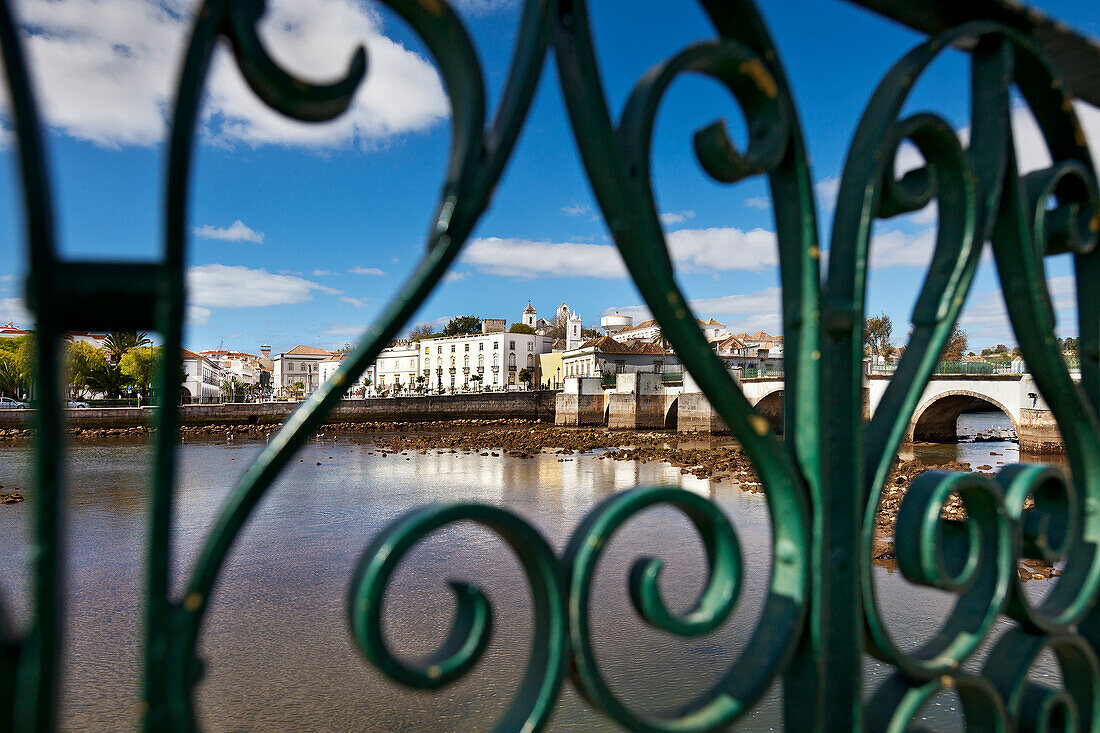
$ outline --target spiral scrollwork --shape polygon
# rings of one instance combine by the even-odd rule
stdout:
[[[235,539],[290,458],[436,287],[486,209],[523,125],[548,54],[553,52],[581,159],[608,227],[646,303],[699,387],[742,446],[763,483],[771,521],[773,562],[762,619],[748,647],[719,681],[670,717],[644,717],[616,699],[595,662],[588,609],[594,573],[607,543],[625,522],[654,507],[674,508],[692,523],[706,552],[707,582],[691,610],[672,614],[660,592],[661,559],[641,558],[633,567],[628,588],[634,611],[653,628],[683,638],[714,633],[735,611],[742,574],[740,548],[731,522],[713,502],[674,487],[643,488],[617,493],[590,510],[559,558],[536,529],[507,510],[473,504],[435,505],[408,512],[372,539],[357,568],[347,597],[350,632],[365,657],[391,679],[414,688],[437,690],[472,672],[488,646],[495,618],[489,597],[474,584],[453,581],[457,615],[439,650],[420,663],[403,660],[382,637],[385,591],[404,556],[422,539],[453,524],[473,522],[497,534],[516,554],[531,586],[536,627],[525,677],[496,729],[534,731],[545,725],[567,672],[591,705],[634,731],[707,731],[729,727],[784,673],[787,722],[795,728],[905,730],[933,695],[950,688],[960,695],[969,727],[992,730],[1100,729],[1100,610],[1100,287],[1100,187],[1071,95],[1031,35],[984,20],[952,28],[913,48],[883,77],[861,119],[845,163],[830,243],[828,277],[822,286],[813,186],[794,99],[765,23],[751,0],[701,0],[718,37],[693,44],[650,70],[636,83],[617,122],[606,102],[585,0],[526,0],[511,64],[495,115],[489,120],[482,70],[467,30],[446,0],[383,0],[412,28],[438,66],[451,107],[451,148],[420,265],[337,371],[287,422],[239,481],[203,546],[181,600],[170,597],[172,513],[178,412],[165,401],[158,421],[150,529],[143,724],[149,730],[194,730],[192,695],[203,670],[195,651],[212,592]],[[701,168],[719,183],[765,175],[772,195],[783,296],[786,440],[781,444],[710,349],[677,282],[658,213],[650,163],[654,125],[667,90],[683,74],[702,74],[725,86],[745,118],[749,140],[740,151],[720,119],[693,133],[693,146]],[[1010,466],[993,477],[930,472],[913,481],[899,511],[895,541],[899,566],[908,581],[954,594],[955,604],[937,635],[914,653],[901,652],[878,609],[869,553],[882,487],[917,404],[964,305],[986,240],[991,242],[1012,325],[1034,378],[1062,433],[1070,467]],[[190,177],[200,101],[216,44],[225,39],[246,84],[269,108],[306,123],[334,119],[348,108],[370,65],[363,47],[352,52],[343,76],[329,84],[308,83],[275,63],[257,32],[265,0],[204,0],[191,30],[172,115],[166,195],[165,256],[156,313],[168,354],[179,352],[185,308],[184,271]],[[0,606],[0,728],[50,729],[53,721],[59,645],[60,407],[45,393],[38,416],[40,492],[35,625],[20,639]],[[869,425],[862,422],[862,332],[874,221],[916,211],[935,202],[939,215],[935,249],[912,316],[913,329],[905,354]],[[35,310],[39,328],[38,383],[56,383],[61,325],[49,290],[57,264],[41,134],[17,30],[5,0],[0,0],[0,40],[19,140]],[[934,112],[900,116],[922,74],[949,48],[963,49],[970,59],[971,118],[967,140]],[[1044,257],[1067,252],[1074,258],[1081,348],[1080,384],[1075,384],[1055,343],[1053,302],[1045,280]],[[1053,164],[1020,176],[1013,140],[1012,87],[1037,121]],[[1062,563],[1061,574],[1042,600],[1029,598],[1013,570],[1021,558]],[[860,693],[864,649],[897,668],[864,707]],[[998,639],[978,674],[963,671],[1002,615],[1015,624]],[[1049,650],[1061,665],[1061,690],[1029,678],[1038,656]],[[915,145],[925,163],[897,177],[893,167],[903,144]],[[170,395],[181,364],[167,358],[160,365],[157,393]],[[946,502],[958,495],[966,518],[945,519]]]
[[[428,535],[456,522],[473,522],[494,531],[514,551],[528,579],[533,597],[534,627],[530,658],[516,698],[496,727],[497,731],[536,731],[542,728],[554,706],[565,666],[567,634],[562,583],[555,554],[536,529],[510,512],[489,506],[470,504],[428,506],[413,510],[385,528],[364,551],[349,589],[348,610],[352,634],[363,654],[381,671],[400,684],[423,689],[438,689],[460,678],[478,662],[489,642],[492,626],[492,609],[486,596],[476,586],[451,580],[457,608],[451,631],[439,649],[417,667],[398,659],[387,646],[382,631],[384,593],[397,566],[410,549]]]

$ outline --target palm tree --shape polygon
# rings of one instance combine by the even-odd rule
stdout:
[[[144,331],[114,331],[109,333],[102,347],[106,352],[109,360],[114,364],[118,364],[124,354],[132,348],[153,344]]]
[[[87,377],[88,386],[94,391],[103,393],[110,398],[119,398],[123,389],[129,381],[128,377],[123,374],[119,365],[109,361],[95,368]]]

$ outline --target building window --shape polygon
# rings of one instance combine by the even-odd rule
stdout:
[[[529,351],[533,351],[533,342],[528,342],[527,345],[527,350]]]
[[[479,351],[483,351],[484,349],[484,342],[479,342]]]
[[[456,346],[455,344],[451,344],[450,350],[453,354],[456,350]]]
[[[290,371],[294,371],[294,366],[292,362],[288,362],[287,365],[287,370]]]
[[[470,345],[471,344],[467,343],[463,345],[465,346],[464,350],[468,352],[470,349]]]
[[[439,345],[437,347],[437,354],[441,353],[442,349],[442,347],[443,346]]]
[[[514,351],[515,349],[515,341],[510,341],[509,344],[509,349]]]
[[[493,344],[494,350],[499,349],[499,342],[493,342]]]

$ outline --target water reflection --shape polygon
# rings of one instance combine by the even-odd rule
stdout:
[[[435,451],[388,455],[348,439],[312,441],[282,476],[235,546],[211,606],[201,645],[207,671],[197,702],[206,730],[297,729],[383,731],[485,730],[509,699],[526,660],[531,614],[525,578],[504,545],[488,532],[463,526],[438,533],[409,556],[388,596],[388,634],[394,645],[413,655],[429,652],[445,635],[454,607],[444,581],[454,576],[481,584],[494,604],[496,635],[487,655],[468,679],[436,694],[412,693],[386,681],[361,661],[347,634],[343,595],[358,554],[380,528],[407,509],[434,501],[479,501],[511,508],[539,528],[559,551],[585,512],[608,493],[639,485],[676,484],[713,498],[734,520],[743,548],[747,582],[733,620],[713,636],[687,641],[652,632],[632,613],[625,590],[630,564],[637,556],[657,554],[667,561],[662,585],[673,610],[689,607],[703,585],[702,548],[688,522],[673,511],[656,510],[629,524],[609,544],[595,582],[592,631],[598,659],[614,690],[635,707],[653,711],[679,705],[706,688],[732,664],[758,622],[770,564],[770,527],[765,500],[730,483],[701,480],[660,462],[639,463],[600,459],[600,453],[561,455],[548,451],[528,459]],[[116,730],[135,727],[138,677],[141,567],[146,534],[148,452],[140,443],[81,441],[71,451],[67,565],[69,606],[62,725],[65,730]],[[239,439],[232,442],[191,440],[181,450],[175,527],[177,588],[234,481],[264,443]],[[906,633],[920,635],[942,616],[949,600],[940,594],[914,593],[898,574],[880,571],[884,613]],[[553,731],[608,731],[618,729],[587,708],[567,686],[549,729]],[[26,568],[19,552],[0,554],[0,591],[26,621]],[[30,502],[0,507],[0,540],[5,548],[25,547]],[[0,446],[0,484],[25,486],[27,466],[23,447]],[[913,448],[925,461],[952,450],[952,460],[985,461],[999,443]],[[772,730],[780,724],[780,700],[777,688],[740,729]],[[883,672],[871,663],[870,689]]]

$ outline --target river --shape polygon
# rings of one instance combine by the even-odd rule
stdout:
[[[599,460],[599,451],[562,457],[547,451],[528,459],[434,452],[386,456],[345,436],[312,440],[279,479],[235,546],[212,603],[201,644],[207,672],[196,701],[204,730],[441,731],[488,730],[510,697],[525,663],[531,619],[525,581],[510,553],[490,534],[465,526],[447,531],[420,545],[402,567],[388,597],[388,638],[411,655],[426,653],[442,640],[454,607],[444,581],[452,576],[480,584],[494,603],[496,633],[484,660],[463,680],[439,693],[414,693],[387,681],[361,660],[346,631],[345,594],[354,563],[376,531],[407,509],[434,501],[479,501],[510,508],[538,527],[558,551],[588,508],[609,493],[638,485],[677,484],[712,498],[732,517],[742,545],[746,579],[735,617],[714,635],[685,641],[652,631],[636,618],[625,590],[631,560],[653,553],[667,560],[662,584],[675,611],[688,607],[703,582],[701,546],[684,518],[658,509],[631,523],[609,545],[597,578],[593,634],[598,658],[612,685],[631,706],[650,711],[669,709],[707,688],[736,658],[758,621],[770,559],[770,528],[764,499],[728,483],[698,479],[664,463]],[[149,453],[143,442],[83,439],[72,443],[69,468],[66,661],[60,721],[64,730],[119,730],[136,728],[139,669],[140,593]],[[181,448],[175,531],[177,588],[233,483],[265,441],[188,440]],[[947,594],[911,586],[895,570],[875,568],[883,615],[908,649],[934,632],[950,604]],[[0,592],[21,624],[27,617],[26,553],[31,501],[0,507]],[[928,463],[963,459],[974,466],[1017,461],[1015,444],[999,442],[905,448]],[[567,681],[549,731],[618,731],[583,703]],[[28,474],[25,446],[0,445],[0,486],[27,492]],[[738,729],[775,731],[781,727],[779,683]],[[944,693],[927,708],[928,722],[939,728],[959,727],[957,697]],[[996,417],[970,415],[960,421],[961,433],[995,424]],[[871,694],[885,668],[868,657],[865,689]],[[1049,659],[1034,674],[1058,678]],[[1032,582],[1035,593],[1045,593],[1049,582]]]

